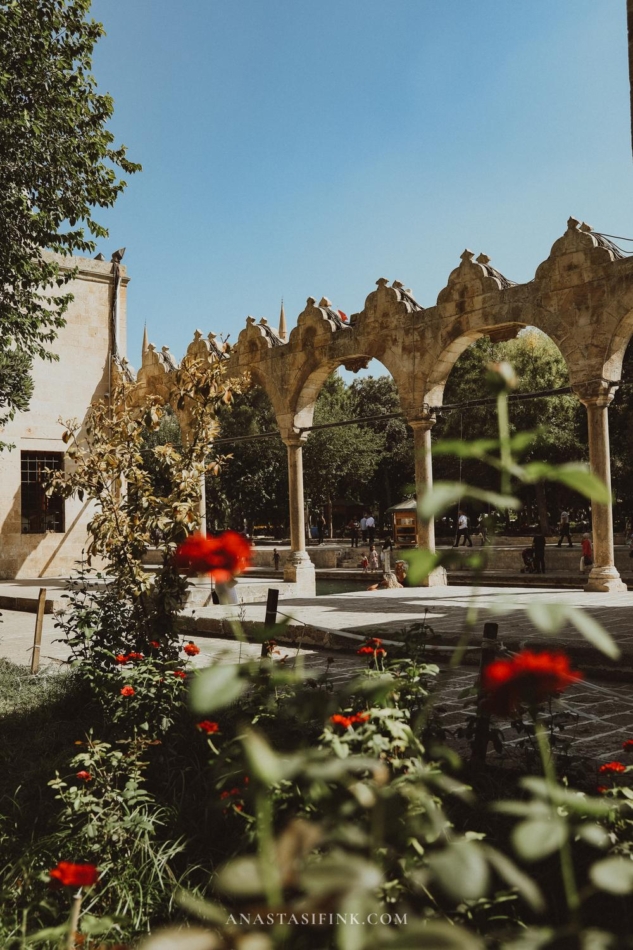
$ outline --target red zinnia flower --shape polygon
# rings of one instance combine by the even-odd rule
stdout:
[[[488,711],[500,716],[512,715],[521,705],[535,706],[550,698],[563,692],[568,686],[582,678],[581,672],[570,670],[568,657],[564,654],[547,652],[537,653],[525,650],[512,658],[496,660],[483,671],[483,687],[487,694],[486,707]]]
[[[200,722],[195,725],[199,730],[208,734],[213,734],[219,732],[219,723],[205,720]]]
[[[245,537],[237,532],[228,531],[216,537],[209,537],[198,534],[188,537],[177,549],[174,555],[174,563],[177,568],[186,570],[195,574],[209,574],[219,583],[226,583],[235,575],[240,573],[250,564],[251,547]]]
[[[76,773],[76,778],[87,782],[92,780],[93,776],[87,770],[82,770]]]
[[[630,739],[625,741],[622,745],[623,750],[627,752],[633,751],[633,740]]]
[[[194,656],[200,653],[200,648],[191,641],[183,647],[184,652],[189,656]]]
[[[127,656],[127,660],[143,660],[145,656],[141,653],[137,652],[130,652]]]
[[[621,773],[626,771],[626,766],[622,763],[618,761],[613,761],[602,764],[597,771],[601,774],[612,773]]]
[[[124,664],[126,663],[128,658],[125,654],[117,654],[115,658],[116,662],[120,664]]]
[[[150,642],[150,646],[155,649],[160,649],[160,642],[155,640],[151,640]]]
[[[180,670],[176,670],[172,672],[175,677],[176,677],[184,680],[186,678],[186,674],[184,671]]]
[[[49,871],[51,879],[63,886],[76,887],[90,886],[96,883],[99,877],[99,873],[97,867],[91,864],[80,864],[64,861],[59,861],[57,866]]]
[[[120,694],[125,697],[129,697],[135,695],[135,691],[133,687],[129,685],[127,685],[120,689]]]
[[[609,788],[606,786],[597,786],[597,792],[601,794],[603,794],[609,791]]]
[[[346,716],[339,714],[335,714],[330,717],[330,721],[334,724],[340,725],[344,728],[348,728],[355,724],[368,721],[370,717],[369,713],[359,713]]]

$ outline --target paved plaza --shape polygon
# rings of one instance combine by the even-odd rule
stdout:
[[[466,665],[452,671],[446,665],[454,644],[464,630],[467,614],[472,625],[471,644],[477,645],[486,620],[498,622],[500,642],[510,650],[546,642],[543,634],[535,628],[524,611],[527,605],[558,603],[583,608],[613,635],[624,657],[616,663],[603,662],[593,648],[587,648],[579,633],[567,624],[550,645],[566,648],[586,671],[586,678],[566,692],[561,708],[568,714],[564,732],[575,755],[586,757],[590,766],[620,756],[624,739],[633,738],[633,592],[608,595],[546,589],[475,589],[466,587],[359,592],[282,602],[279,618],[289,615],[293,627],[333,633],[336,650],[305,644],[299,647],[280,644],[276,658],[291,666],[300,657],[305,669],[315,678],[326,671],[335,684],[350,678],[363,664],[354,651],[365,636],[380,636],[386,641],[399,638],[406,629],[425,620],[432,628],[431,659],[441,667],[437,683],[437,699],[450,743],[465,724],[474,706],[463,693],[475,684],[479,648],[471,649]],[[226,618],[238,614],[248,624],[263,621],[264,605],[260,603],[236,608],[216,607],[187,610],[194,631],[190,635],[202,652],[193,660],[197,667],[216,662],[239,662],[260,656],[259,643],[240,644],[227,637]],[[30,662],[35,620],[33,612],[5,610],[0,613],[0,656],[23,666]],[[69,655],[52,614],[45,614],[41,653],[42,670],[49,673],[62,668]],[[505,757],[520,740],[509,725],[503,725]],[[221,637],[210,635],[213,629],[223,629]],[[32,598],[37,595],[39,581],[32,586]]]

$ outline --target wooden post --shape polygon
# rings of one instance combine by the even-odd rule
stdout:
[[[472,758],[481,762],[485,762],[489,738],[490,716],[487,712],[481,710],[481,706],[484,699],[483,682],[483,675],[486,668],[496,658],[496,644],[498,632],[498,624],[490,622],[484,624],[483,639],[482,643],[478,687],[478,709],[472,748]]]
[[[34,642],[31,663],[31,673],[34,674],[39,671],[41,642],[47,589],[40,589],[39,594],[34,635]]]
[[[269,588],[267,598],[265,619],[264,621],[265,627],[274,627],[276,623],[279,589],[275,588]],[[269,656],[268,651],[266,646],[266,642],[263,642],[261,650],[261,657],[263,658]]]

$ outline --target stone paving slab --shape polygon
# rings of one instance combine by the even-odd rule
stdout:
[[[430,625],[436,637],[434,649],[440,653],[449,651],[464,631],[468,614],[472,628],[471,645],[480,644],[484,622],[493,621],[499,624],[499,639],[515,650],[523,645],[542,646],[547,643],[567,650],[587,667],[598,666],[601,670],[633,677],[633,591],[614,594],[589,593],[581,590],[554,590],[546,588],[477,588],[465,587],[412,588],[369,592],[362,591],[324,597],[287,600],[280,607],[278,618],[291,618],[285,636],[295,642],[311,643],[328,648],[356,650],[358,642],[368,636],[379,636],[385,639],[399,639],[408,628],[423,621]],[[536,602],[544,604],[566,604],[585,610],[609,631],[622,650],[623,658],[616,663],[603,658],[572,626],[566,625],[555,638],[547,638],[533,624],[523,608]],[[241,619],[252,630],[263,627],[263,606],[248,605],[238,608],[218,607],[185,612],[184,628],[193,633],[217,636],[230,635],[228,618]]]
[[[560,709],[570,714],[571,722],[565,727],[565,735],[569,738],[571,754],[581,756],[590,770],[605,761],[623,757],[622,743],[633,736],[633,690],[629,685],[598,681],[588,678],[569,689],[560,703]],[[449,733],[447,741],[464,751],[464,744],[454,739],[454,733],[465,726],[469,715],[474,712],[474,699],[462,695],[475,686],[477,673],[472,667],[452,670],[441,666],[436,689],[435,703],[441,713],[442,723]],[[300,661],[308,674],[315,678],[328,671],[328,678],[338,687],[367,664],[352,652],[333,652],[307,647],[299,649],[281,644],[274,660],[283,660],[288,668]],[[29,664],[34,628],[34,615],[18,611],[2,611],[0,618],[0,656],[20,665]],[[243,662],[260,657],[260,643],[239,643],[232,639],[218,639],[195,635],[191,637],[202,652],[191,662],[199,668],[218,662]],[[42,669],[50,672],[63,667],[69,655],[68,649],[63,642],[58,642],[61,633],[55,626],[54,617],[47,615],[44,619],[41,657]],[[490,760],[501,762],[521,740],[508,723],[498,722],[504,737],[504,754],[500,757],[489,752]],[[464,611],[463,602],[460,597],[456,609]],[[375,622],[375,615],[364,618]],[[438,602],[435,611],[440,612]]]

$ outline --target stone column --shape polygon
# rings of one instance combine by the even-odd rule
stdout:
[[[429,414],[407,421],[414,434],[416,498],[419,503],[427,490],[431,488],[433,483],[431,445],[431,430],[436,420],[435,415]],[[416,512],[416,547],[435,552],[435,532],[434,519],[424,519]],[[432,571],[423,583],[423,586],[442,586],[447,584],[446,569],[439,567]]]
[[[597,381],[573,388],[587,410],[590,465],[592,471],[611,489],[609,432],[608,423],[608,407],[613,398],[614,392],[604,381]],[[614,545],[612,505],[592,501],[593,546],[594,564],[585,587],[586,591],[607,592],[624,591],[628,588],[621,579],[614,562]]]
[[[288,457],[289,505],[290,518],[291,552],[284,565],[284,581],[297,584],[297,594],[308,596],[316,596],[314,565],[306,552],[305,529],[305,515],[303,485],[303,470],[302,447],[304,439],[298,434],[293,434],[283,440],[287,447]]]
[[[199,533],[206,536],[207,532],[206,523],[206,473],[203,472],[200,476],[200,489],[199,512]]]

